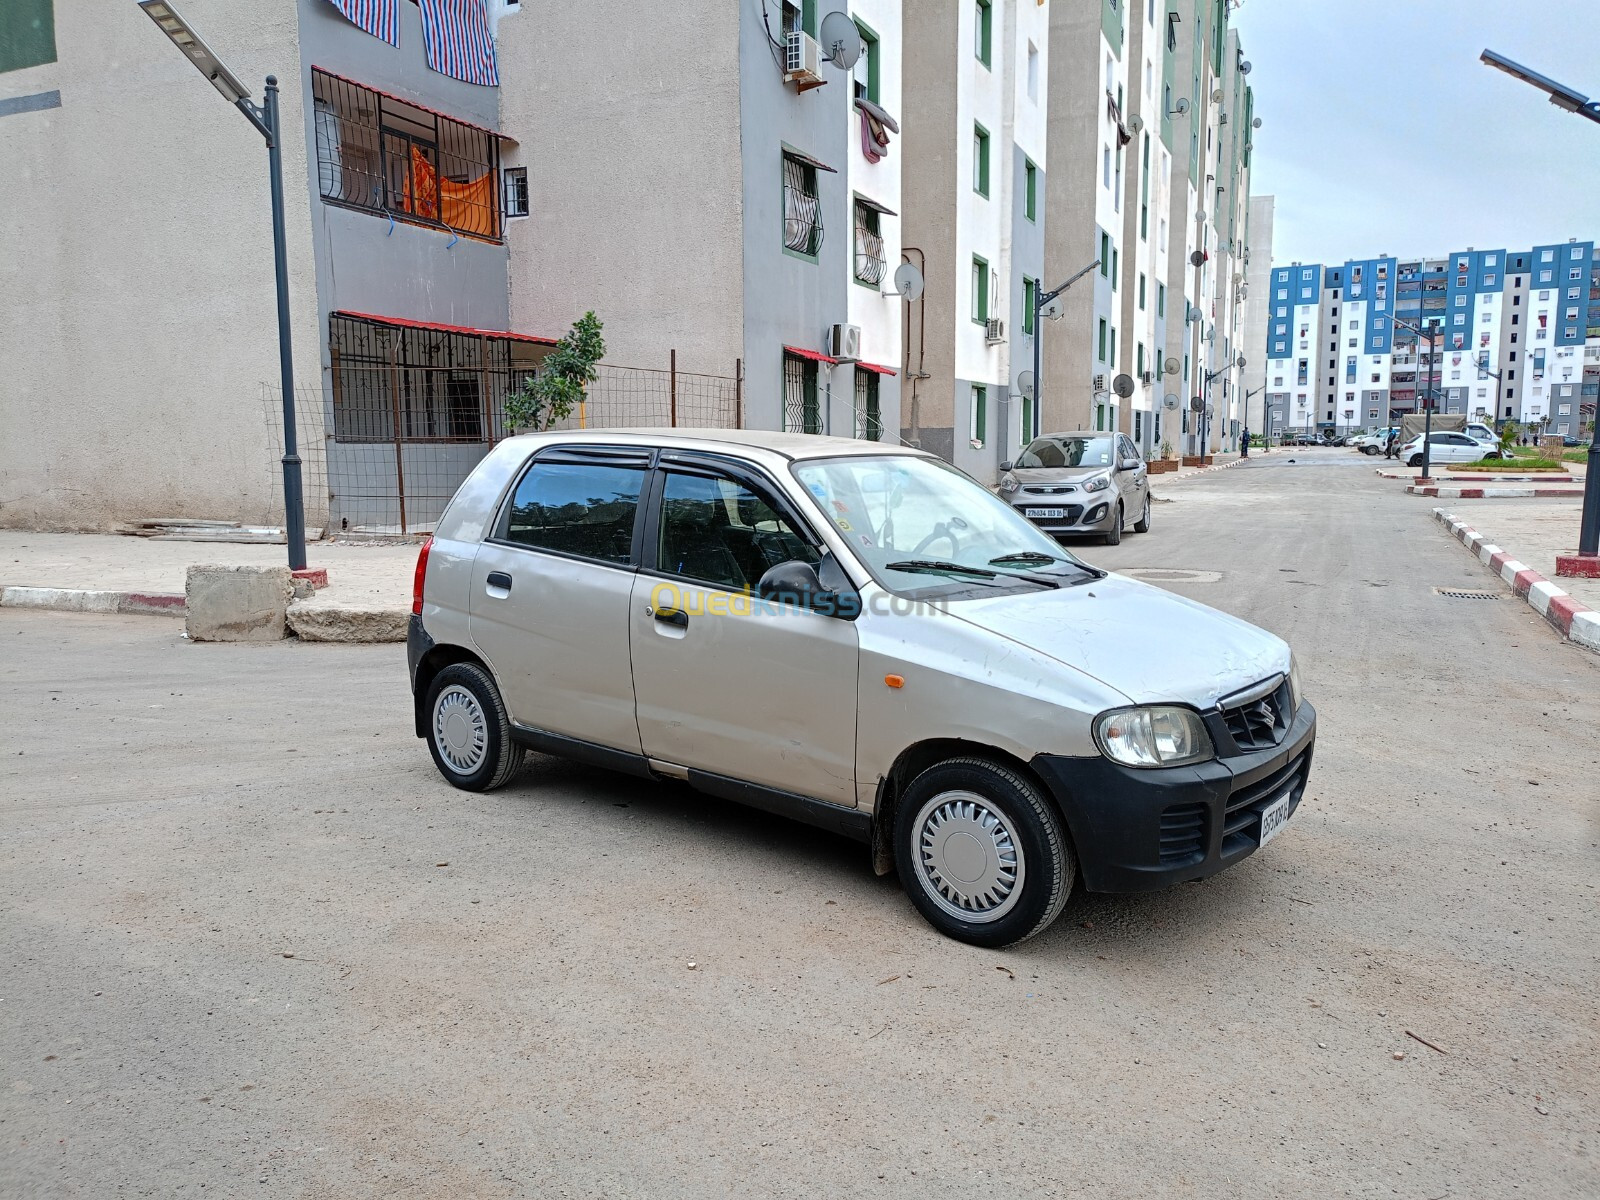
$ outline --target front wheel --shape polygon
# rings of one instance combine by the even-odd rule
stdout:
[[[1370,456],[1374,456],[1378,454],[1379,450],[1377,447],[1368,445],[1361,447],[1362,453]]]
[[[895,816],[894,845],[898,873],[911,901],[930,924],[950,938],[996,949],[1024,940],[1047,928],[1064,906],[1076,876],[1076,862],[1060,818],[1031,781],[1013,769],[984,759],[964,758],[943,762],[919,774],[900,801]]]
[[[1134,532],[1142,534],[1149,532],[1151,516],[1151,502],[1147,493],[1144,503],[1142,515],[1133,527]]]
[[[441,670],[430,685],[427,701],[427,743],[438,770],[454,787],[479,793],[499,787],[511,779],[522,765],[524,750],[512,740],[509,716],[493,679],[485,669],[474,663],[455,663]]]
[[[1119,545],[1122,539],[1124,520],[1124,510],[1120,500],[1116,506],[1113,526],[1104,536],[1105,545]]]

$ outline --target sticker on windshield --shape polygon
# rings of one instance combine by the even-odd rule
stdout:
[[[837,527],[844,532],[852,532],[852,526],[842,517],[837,517],[835,520]]]

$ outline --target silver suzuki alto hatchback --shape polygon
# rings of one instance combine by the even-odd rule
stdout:
[[[895,869],[914,905],[941,932],[976,945],[1005,946],[1041,931],[1058,915],[1077,881],[1091,891],[1141,891],[1210,875],[1246,857],[1281,831],[1305,793],[1316,728],[1288,645],[1272,634],[1190,600],[1083,564],[999,497],[935,457],[909,449],[812,435],[677,430],[569,431],[508,438],[497,445],[460,488],[418,558],[408,644],[416,730],[449,783],[476,792],[507,783],[529,748],[644,777],[684,780],[702,792],[796,818],[865,842],[880,875]]]

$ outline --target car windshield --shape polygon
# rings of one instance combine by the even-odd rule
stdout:
[[[905,456],[853,456],[804,461],[794,466],[795,475],[875,578],[896,593],[926,593],[931,584],[939,590],[1014,587],[1026,576],[1065,574],[1086,579],[1101,574],[1083,564],[997,496],[957,469],[933,459]]]
[[[1018,468],[1087,468],[1109,466],[1113,463],[1114,443],[1111,437],[1078,437],[1053,435],[1035,438],[1015,461]]]

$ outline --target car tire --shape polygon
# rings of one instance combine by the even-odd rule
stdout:
[[[929,767],[912,782],[897,804],[894,832],[895,860],[902,884],[915,907],[935,929],[956,940],[993,949],[1014,944],[1041,932],[1061,913],[1077,875],[1076,859],[1060,817],[1033,782],[1015,769],[982,758],[957,758]]]
[[[1119,545],[1123,537],[1124,510],[1120,500],[1116,505],[1114,525],[1104,536],[1105,545]]]
[[[1144,502],[1142,517],[1133,525],[1133,531],[1140,534],[1149,533],[1151,520],[1151,502],[1148,493]]]
[[[1419,454],[1414,454],[1407,462],[1407,466],[1414,468],[1420,467],[1422,464],[1422,456]]]
[[[1361,453],[1372,456],[1378,455],[1379,450],[1376,446],[1361,446]]]
[[[426,711],[426,739],[436,767],[448,782],[464,791],[483,792],[502,786],[514,776],[523,764],[524,750],[512,740],[510,719],[500,694],[489,672],[475,663],[455,663],[441,670],[428,688]]]
[[[1497,451],[1492,451],[1487,453],[1483,456],[1485,461],[1498,460],[1503,456]]]

